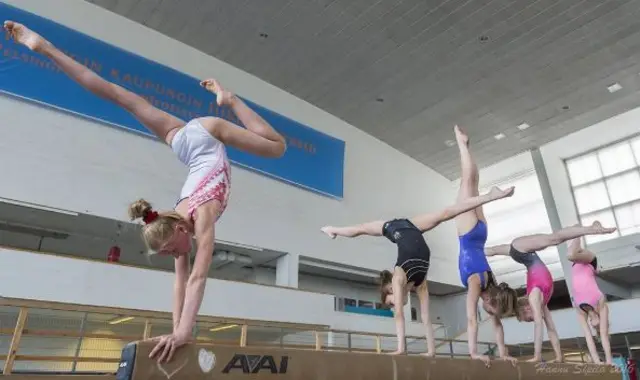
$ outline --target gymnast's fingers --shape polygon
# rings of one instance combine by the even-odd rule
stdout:
[[[154,359],[160,352],[163,348],[165,344],[166,337],[162,336],[157,339],[158,341],[151,352],[150,351],[149,357],[150,359]]]

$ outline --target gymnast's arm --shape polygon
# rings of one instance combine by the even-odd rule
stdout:
[[[207,277],[213,256],[215,228],[215,224],[217,212],[216,202],[208,202],[199,207],[196,211],[195,226],[195,234],[197,241],[197,247],[195,259],[192,272],[187,281],[185,296],[185,300],[178,328],[176,335],[186,340],[191,336],[193,327],[204,295]]]
[[[400,354],[405,352],[405,340],[406,336],[405,329],[404,303],[403,296],[404,298],[403,287],[402,281],[396,278],[399,276],[394,276],[393,284],[392,285],[393,289],[394,307],[394,317],[396,325],[397,343],[397,349],[396,354]]]
[[[189,274],[189,255],[180,255],[175,260],[175,274],[174,291],[173,314],[173,333],[177,332],[183,308],[187,283]]]
[[[499,353],[499,356],[502,358],[508,357],[507,351],[504,338],[504,329],[500,318],[492,314],[491,318],[493,323],[495,334],[495,338]]]
[[[582,263],[589,264],[594,260],[595,256],[592,252],[583,248],[581,242],[581,238],[575,238],[569,245],[569,251],[567,256],[568,260],[577,263]]]

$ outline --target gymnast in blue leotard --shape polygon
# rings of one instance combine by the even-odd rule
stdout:
[[[505,283],[497,284],[484,252],[485,245],[487,238],[487,224],[481,206],[475,209],[459,215],[455,219],[460,244],[459,259],[459,268],[461,283],[468,289],[467,296],[467,332],[470,356],[475,359],[480,359],[488,365],[490,357],[477,353],[478,315],[477,311],[478,301],[482,297],[484,310],[490,315],[494,325],[500,358],[512,361],[516,360],[508,355],[504,341],[504,333],[500,318],[510,315],[514,312],[517,299],[517,293]],[[454,130],[460,154],[462,171],[458,196],[458,202],[478,195],[479,173],[468,147],[468,137],[457,125]]]

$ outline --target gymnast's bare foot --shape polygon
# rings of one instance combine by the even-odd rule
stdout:
[[[4,28],[6,31],[16,42],[25,46],[31,50],[36,52],[40,52],[43,48],[50,44],[50,43],[43,38],[42,37],[25,26],[19,23],[12,21],[8,20],[4,22]]]
[[[491,188],[490,193],[489,193],[492,198],[496,199],[500,199],[513,196],[515,189],[514,185],[504,190],[502,190],[496,186],[495,186]]]
[[[469,138],[467,134],[457,125],[454,128],[455,137],[458,144],[458,145],[462,145],[467,146],[469,142]]]
[[[596,234],[608,234],[612,233],[616,231],[616,227],[608,228],[603,227],[599,221],[595,221],[592,225],[593,233]]]
[[[215,94],[217,99],[218,106],[230,106],[232,102],[235,98],[234,94],[224,89],[217,80],[213,79],[206,79],[202,81],[199,84],[207,90]]]
[[[321,227],[321,231],[327,235],[332,239],[335,239],[337,235],[336,234],[334,231],[334,228],[330,226],[326,226],[322,228]]]
[[[420,355],[428,358],[433,358],[435,357],[435,353],[426,352],[428,353],[423,353]]]

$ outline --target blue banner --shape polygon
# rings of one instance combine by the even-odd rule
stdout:
[[[104,78],[144,97],[154,105],[186,121],[200,116],[217,116],[242,125],[229,109],[218,107],[214,95],[199,86],[200,80],[38,16],[0,2],[0,21],[13,20],[24,24],[50,41],[61,50]],[[285,155],[279,159],[269,159],[258,157],[227,146],[229,159],[235,164],[331,197],[342,198],[345,143],[243,98],[246,103],[266,120],[280,133],[286,137],[288,146]],[[50,105],[54,107],[148,135],[156,137],[127,112],[114,104],[93,95],[70,79],[47,58],[33,52],[5,37],[0,43],[2,54],[0,61],[0,91]]]

